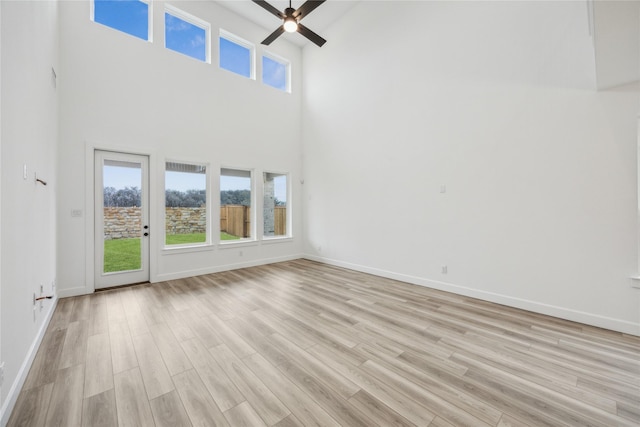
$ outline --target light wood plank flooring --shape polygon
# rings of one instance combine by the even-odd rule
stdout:
[[[60,300],[11,417],[8,426],[288,426],[640,426],[640,338],[304,260],[283,263],[154,284],[148,284]]]

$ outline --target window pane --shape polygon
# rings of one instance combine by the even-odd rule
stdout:
[[[204,62],[207,62],[207,45],[206,41],[208,36],[206,29],[184,20],[173,15],[165,11],[165,47]]]
[[[142,227],[141,220],[141,201],[142,173],[141,164],[123,161],[105,160],[103,167],[103,199],[104,221],[104,248],[103,269],[104,273],[138,270],[142,267],[142,253],[140,235]]]
[[[264,237],[277,236],[287,236],[287,176],[284,174],[264,173],[264,200],[263,211]]]
[[[230,169],[222,169],[220,179],[220,204],[221,208],[220,217],[220,227],[221,233],[220,240],[234,240],[251,238],[251,172],[247,171]]]
[[[194,244],[207,242],[207,177],[206,166],[171,162],[167,162],[165,173],[165,245],[174,245]]]
[[[283,91],[287,91],[287,82],[288,78],[287,73],[288,66],[285,64],[263,55],[262,64],[262,78],[264,83],[275,88]]]
[[[94,21],[139,38],[145,40],[149,40],[149,33],[148,29],[149,19],[149,8],[148,4],[138,0],[94,0]]]
[[[220,59],[219,66],[224,69],[228,70],[246,77],[251,77],[251,50],[248,48],[240,45],[224,38],[220,36],[219,41]]]

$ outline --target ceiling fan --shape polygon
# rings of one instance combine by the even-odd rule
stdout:
[[[282,12],[270,4],[263,0],[252,0],[252,1],[279,18],[283,20],[283,24],[278,28],[264,40],[262,42],[263,45],[268,45],[285,32],[297,32],[305,37],[320,47],[327,41],[317,34],[298,22],[327,0],[308,0],[302,6],[296,10],[291,7],[291,0],[289,2],[289,7]]]

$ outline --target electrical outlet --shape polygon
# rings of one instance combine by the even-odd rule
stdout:
[[[243,252],[241,249],[239,252],[239,256],[243,256]]]
[[[4,372],[5,362],[1,362],[0,365],[0,387],[2,387],[4,380]]]
[[[447,274],[448,272],[448,267],[445,265],[443,265],[441,270],[442,274]]]
[[[44,293],[43,288],[43,284],[40,284],[40,295],[42,295]]]

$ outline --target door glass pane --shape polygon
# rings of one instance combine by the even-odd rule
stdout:
[[[123,161],[105,160],[103,168],[104,250],[104,273],[137,270],[141,268],[142,253],[141,248],[141,204],[142,170],[141,164]]]

